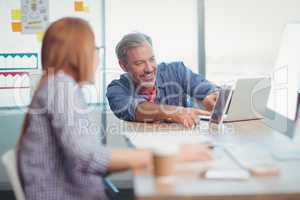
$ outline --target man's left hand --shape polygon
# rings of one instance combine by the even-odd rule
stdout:
[[[205,107],[207,110],[211,111],[213,108],[216,102],[218,93],[217,92],[213,92],[215,93],[212,93],[208,95],[203,99],[202,103]]]

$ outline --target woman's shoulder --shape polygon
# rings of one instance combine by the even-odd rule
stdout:
[[[58,72],[58,73],[51,75],[42,78],[38,87],[34,93],[32,100],[32,104],[36,104],[36,102],[44,104],[47,103],[48,105],[53,101],[61,99],[62,100],[69,97],[67,96],[71,94],[71,93],[78,92],[79,88],[79,86],[74,79],[70,76],[62,72]],[[63,96],[64,98],[61,97]]]
[[[78,85],[74,79],[69,75],[66,74],[62,72],[58,72],[58,73],[51,75],[46,75],[48,76],[43,78],[45,79],[44,81],[42,80],[39,87],[36,92],[40,93],[48,93],[52,91],[59,91],[68,89],[68,87],[77,87]]]

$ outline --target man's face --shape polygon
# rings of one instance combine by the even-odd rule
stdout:
[[[143,42],[140,46],[129,49],[127,53],[127,63],[123,65],[124,70],[130,73],[132,76],[136,85],[138,86],[145,87],[152,87],[155,85],[156,73],[156,68],[157,68],[155,59],[152,47],[147,42]]]

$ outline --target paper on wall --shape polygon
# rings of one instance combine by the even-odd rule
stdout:
[[[48,25],[49,15],[49,0],[21,0],[22,16],[22,24],[23,26],[22,33],[28,34],[32,34],[45,31]]]

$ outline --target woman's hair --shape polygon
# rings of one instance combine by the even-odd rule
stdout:
[[[93,75],[93,68],[95,45],[95,41],[93,32],[89,24],[85,20],[77,18],[66,17],[58,20],[52,23],[48,28],[46,32],[43,40],[42,49],[42,66],[45,74],[55,73],[66,68],[66,67],[73,72],[74,75],[76,76],[77,82],[83,82],[90,81]]]
[[[44,73],[37,88],[39,88],[43,82],[47,79],[49,75],[54,74],[60,71],[68,70],[68,71],[78,83],[83,82],[90,82],[94,73],[94,69],[95,43],[94,34],[89,24],[85,20],[77,18],[66,17],[53,22],[48,28],[43,39],[42,50],[42,66]],[[24,135],[29,124],[28,112],[25,117],[20,138],[17,144],[18,149],[21,140]]]

